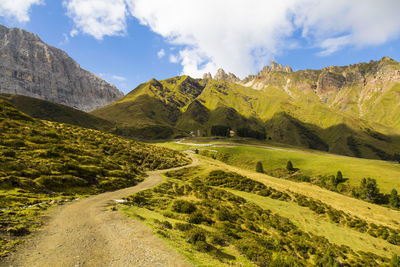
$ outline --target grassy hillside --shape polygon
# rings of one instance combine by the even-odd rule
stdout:
[[[390,201],[392,190],[400,191],[400,184],[398,178],[400,171],[400,165],[393,162],[356,158],[331,154],[313,150],[270,143],[266,146],[263,142],[250,139],[234,138],[227,138],[218,140],[206,138],[197,138],[183,141],[178,143],[170,142],[157,143],[159,146],[168,147],[180,150],[190,149],[195,150],[198,154],[206,156],[236,167],[241,170],[256,171],[258,163],[262,166],[261,172],[282,180],[283,183],[290,181],[310,184],[354,198],[358,198],[370,203],[374,203],[397,210],[400,208],[397,202]],[[376,184],[377,191],[373,198],[362,193],[366,187],[363,183],[364,179]],[[287,168],[289,160],[292,165],[291,169]],[[337,178],[340,171],[341,178]]]
[[[336,265],[351,266],[387,266],[393,253],[400,253],[399,226],[389,227],[381,223],[372,223],[356,216],[351,212],[344,212],[331,205],[309,196],[289,190],[272,187],[236,173],[218,170],[220,165],[211,161],[199,167],[166,173],[166,182],[153,189],[138,193],[127,198],[129,203],[122,208],[123,212],[136,219],[141,220],[154,229],[156,233],[193,263],[198,266],[330,266]],[[378,234],[386,231],[390,235]]]
[[[19,111],[13,106],[4,100],[0,100],[0,255],[5,255],[16,243],[20,242],[22,236],[26,236],[40,224],[43,211],[52,205],[73,199],[79,196],[107,191],[135,185],[144,179],[144,171],[149,170],[168,168],[186,164],[190,161],[181,153],[164,148],[157,147],[125,139],[95,130],[78,127],[65,124],[35,119]]]
[[[115,127],[114,123],[89,114],[87,113],[70,107],[40,99],[20,95],[0,94],[0,98],[7,101],[26,114],[34,118],[56,122],[66,123],[87,128],[105,131],[112,131]]]

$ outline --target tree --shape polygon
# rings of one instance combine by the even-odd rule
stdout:
[[[261,162],[259,160],[256,164],[256,172],[263,173],[264,173],[263,166]]]
[[[373,202],[377,202],[380,196],[379,189],[377,185],[376,180],[368,177],[369,178],[363,178],[361,182],[361,186],[360,188],[361,194],[361,198],[365,199],[365,200]]]
[[[338,184],[344,182],[344,179],[342,174],[341,171],[339,171],[337,172],[336,181]]]
[[[218,125],[213,125],[211,128],[211,135],[214,136],[228,136],[230,128],[228,126]]]
[[[394,207],[395,208],[399,208],[400,206],[400,201],[397,190],[396,189],[392,189],[389,199],[390,206]]]
[[[288,161],[286,167],[287,170],[290,171],[294,171],[294,169],[293,165],[291,161]]]
[[[341,183],[345,181],[341,172],[342,171],[338,171],[336,177],[332,175],[331,178],[332,185],[336,187],[339,183]]]

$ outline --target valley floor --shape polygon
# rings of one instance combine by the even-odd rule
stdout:
[[[48,223],[33,238],[26,246],[19,249],[17,253],[10,256],[0,263],[0,266],[112,266],[191,266],[181,255],[169,247],[156,236],[142,222],[129,219],[121,213],[107,208],[118,199],[153,187],[163,182],[162,173],[171,170],[197,165],[198,161],[194,158],[192,164],[184,167],[148,172],[148,176],[145,181],[136,186],[92,196],[70,204],[58,207],[50,216]]]

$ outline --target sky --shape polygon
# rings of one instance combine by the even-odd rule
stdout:
[[[394,0],[237,0],[0,0],[0,24],[9,27],[22,28],[38,35],[44,42],[65,51],[84,68],[113,84],[126,93],[152,78],[163,79],[184,74],[200,78],[205,71],[214,74],[219,67],[244,79],[248,74],[255,74],[272,60],[284,65],[290,65],[294,70],[311,69],[318,69],[332,65],[345,65],[376,60],[388,56],[400,62],[400,1]]]

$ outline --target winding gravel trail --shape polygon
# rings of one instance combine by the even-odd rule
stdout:
[[[193,163],[186,166],[164,170],[147,172],[148,177],[136,186],[93,196],[58,207],[51,214],[48,222],[27,244],[14,254],[5,259],[0,266],[38,266],[43,267],[66,266],[124,266],[192,266],[181,255],[166,245],[163,241],[153,234],[152,230],[145,226],[142,222],[128,218],[120,212],[107,210],[107,206],[115,200],[155,186],[163,181],[161,173],[197,165],[197,159],[192,157]]]

